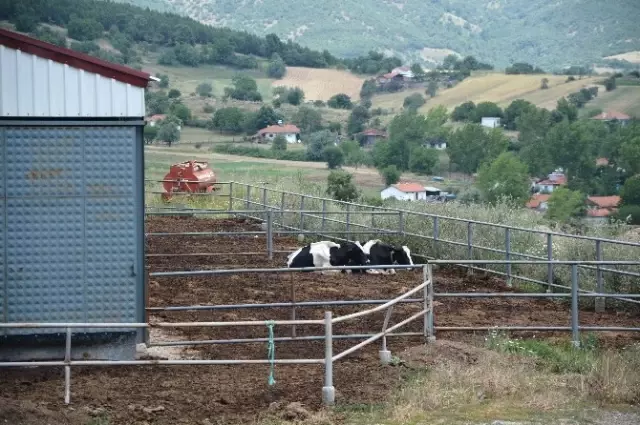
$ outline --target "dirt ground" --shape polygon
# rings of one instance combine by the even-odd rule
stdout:
[[[84,425],[91,416],[108,415],[111,424],[157,424],[161,425],[251,422],[267,412],[270,406],[299,402],[309,411],[320,407],[323,369],[321,365],[275,366],[275,386],[267,386],[268,365],[243,365],[239,366],[179,366],[77,368],[73,370],[72,407],[63,405],[63,372],[60,368],[0,369],[0,424],[59,424]],[[253,274],[168,278],[151,278],[149,285],[149,305],[153,307],[218,304],[263,303],[297,301],[388,299],[399,295],[422,282],[422,271],[417,270],[388,275]],[[149,237],[147,244],[147,253],[217,253],[217,256],[149,257],[150,271],[267,267],[284,267],[285,255],[280,253],[270,262],[265,256],[240,256],[241,252],[267,252],[265,239],[257,237]],[[524,299],[462,299],[443,298],[435,302],[435,326],[506,325],[569,325],[570,318],[567,304],[559,301]],[[376,343],[345,358],[334,365],[334,383],[339,404],[380,403],[403,381],[404,369],[392,366],[381,366],[377,358],[380,344]],[[150,313],[151,321],[216,321],[290,319],[290,308],[257,309]],[[170,232],[256,229],[258,225],[238,221],[155,217],[147,220],[147,232]],[[435,292],[488,292],[511,291],[501,280],[493,277],[468,277],[458,270],[437,270],[434,281]],[[221,339],[267,337],[267,326],[241,328],[184,328],[152,334],[152,341]],[[267,359],[266,343],[201,345],[181,353],[184,358],[220,359]],[[275,358],[323,358],[323,341],[277,342]],[[599,314],[586,310],[579,313],[582,325],[637,326],[637,315],[612,311]],[[335,334],[371,333],[381,329],[384,315],[380,313],[333,326]],[[395,354],[422,343],[422,337],[389,338],[388,347]],[[391,322],[395,323],[420,310],[420,304],[405,304],[394,309]],[[609,345],[622,346],[633,341],[633,334],[608,334],[599,336]],[[300,319],[321,319],[325,308],[298,308],[295,316]],[[274,249],[292,251],[300,245],[295,239],[276,237]],[[437,333],[438,339],[464,341],[475,337],[469,333]],[[296,336],[323,334],[320,326],[297,326]],[[363,306],[329,307],[335,316],[362,310]],[[354,345],[352,340],[334,343],[334,354]],[[163,348],[153,351],[171,359],[181,350]],[[422,332],[423,323],[417,320],[401,331]],[[275,326],[275,336],[291,336],[291,327]]]

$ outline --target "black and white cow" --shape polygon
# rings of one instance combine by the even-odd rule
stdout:
[[[369,260],[369,264],[378,266],[385,265],[391,265],[395,264],[404,265],[413,265],[410,249],[406,246],[395,246],[385,243],[380,240],[370,240],[364,244],[362,244],[364,253],[366,254]],[[387,274],[393,274],[396,272],[394,268],[385,269],[377,269],[367,270],[367,273],[378,274],[378,273]],[[413,269],[405,269],[409,271]]]
[[[368,259],[359,243],[348,242],[341,245],[330,241],[322,241],[309,244],[295,251],[288,256],[287,263],[287,267],[292,268],[317,267],[325,267],[354,265],[363,266],[368,263]],[[340,272],[338,269],[325,272]]]

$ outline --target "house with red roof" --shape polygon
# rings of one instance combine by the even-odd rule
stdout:
[[[383,199],[394,198],[398,200],[407,200],[411,201],[422,200],[427,200],[427,194],[428,190],[422,184],[414,182],[399,182],[399,183],[391,185],[381,191],[381,198]]]
[[[551,195],[549,194],[537,193],[532,196],[525,206],[528,208],[540,212],[548,210],[548,201]]]
[[[362,138],[362,142],[361,142],[363,146],[373,146],[378,140],[387,138],[387,133],[384,131],[376,129],[371,129],[366,129],[360,133],[356,134]]]
[[[271,142],[279,135],[283,136],[287,142],[291,144],[296,143],[300,143],[300,129],[296,126],[292,124],[283,124],[281,120],[278,124],[268,126],[258,131],[253,137],[259,141],[257,142]]]
[[[628,115],[618,111],[612,110],[608,110],[591,118],[593,120],[605,121],[606,122],[615,121],[619,122],[623,125],[627,125],[632,118]]]

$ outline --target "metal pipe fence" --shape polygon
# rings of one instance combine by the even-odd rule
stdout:
[[[0,367],[50,367],[63,366],[65,373],[64,398],[66,404],[70,404],[71,390],[71,367],[76,366],[122,366],[145,365],[208,365],[279,364],[297,365],[302,364],[323,364],[325,370],[322,391],[322,402],[329,405],[335,403],[335,388],[333,384],[333,364],[348,355],[382,338],[383,342],[380,358],[383,363],[388,363],[391,358],[386,346],[387,335],[401,336],[392,332],[423,316],[425,336],[433,339],[433,300],[432,279],[431,265],[424,265],[423,275],[427,280],[403,294],[379,306],[348,315],[333,317],[331,310],[325,312],[324,319],[312,320],[231,321],[227,322],[175,322],[139,323],[0,323],[0,328],[57,328],[65,330],[65,353],[64,360],[0,362]],[[319,325],[324,327],[324,335],[313,338],[325,340],[324,357],[315,359],[212,359],[190,360],[78,360],[72,359],[72,338],[74,329],[98,328],[103,329],[142,328],[225,327],[255,327],[266,326],[311,325]],[[371,336],[366,336],[365,340],[335,355],[333,353],[333,341],[352,337],[333,334],[333,324],[339,323],[372,314],[384,310],[386,314],[381,332]],[[388,325],[393,307],[420,291],[423,291],[424,308],[419,312],[390,327]],[[276,341],[292,340],[296,338],[287,339],[271,337],[256,339],[238,339],[233,343],[245,343],[266,342],[272,344]],[[314,268],[321,271],[350,269],[348,267]],[[309,337],[303,337],[297,341],[309,341]],[[285,269],[289,271],[304,271],[301,269]]]
[[[542,265],[531,263],[516,263],[516,259],[556,260],[584,260],[579,266],[583,288],[598,292],[637,293],[640,263],[604,267],[600,264],[589,265],[583,262],[589,260],[620,259],[634,260],[640,257],[640,243],[511,226],[395,208],[380,207],[347,202],[237,182],[220,182],[219,186],[229,188],[214,195],[228,199],[226,211],[218,209],[188,209],[199,214],[224,214],[255,219],[266,222],[270,210],[276,235],[301,234],[337,240],[351,240],[357,236],[385,236],[389,241],[409,246],[414,256],[425,259],[470,260],[488,260],[473,264],[455,263],[467,267],[471,274],[476,271],[495,274],[504,278],[508,284],[518,285],[522,283],[539,285],[549,292],[557,289],[571,290],[571,274],[549,262]],[[605,311],[604,297],[595,300],[596,311]],[[172,212],[159,207],[156,215],[164,215]],[[503,259],[505,263],[488,262]],[[233,209],[242,205],[243,210]]]

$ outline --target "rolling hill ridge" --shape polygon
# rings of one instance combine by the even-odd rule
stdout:
[[[273,33],[318,50],[326,49],[339,56],[355,56],[372,49],[378,49],[401,55],[407,60],[437,61],[448,53],[476,56],[480,60],[502,67],[518,61],[532,62],[544,68],[554,69],[566,65],[592,63],[608,56],[640,49],[640,39],[634,17],[640,16],[640,3],[634,0],[621,0],[610,3],[580,0],[382,0],[325,0],[321,2],[302,0],[291,2],[274,0],[117,0],[155,9],[183,14],[206,23],[244,30],[261,35]]]

